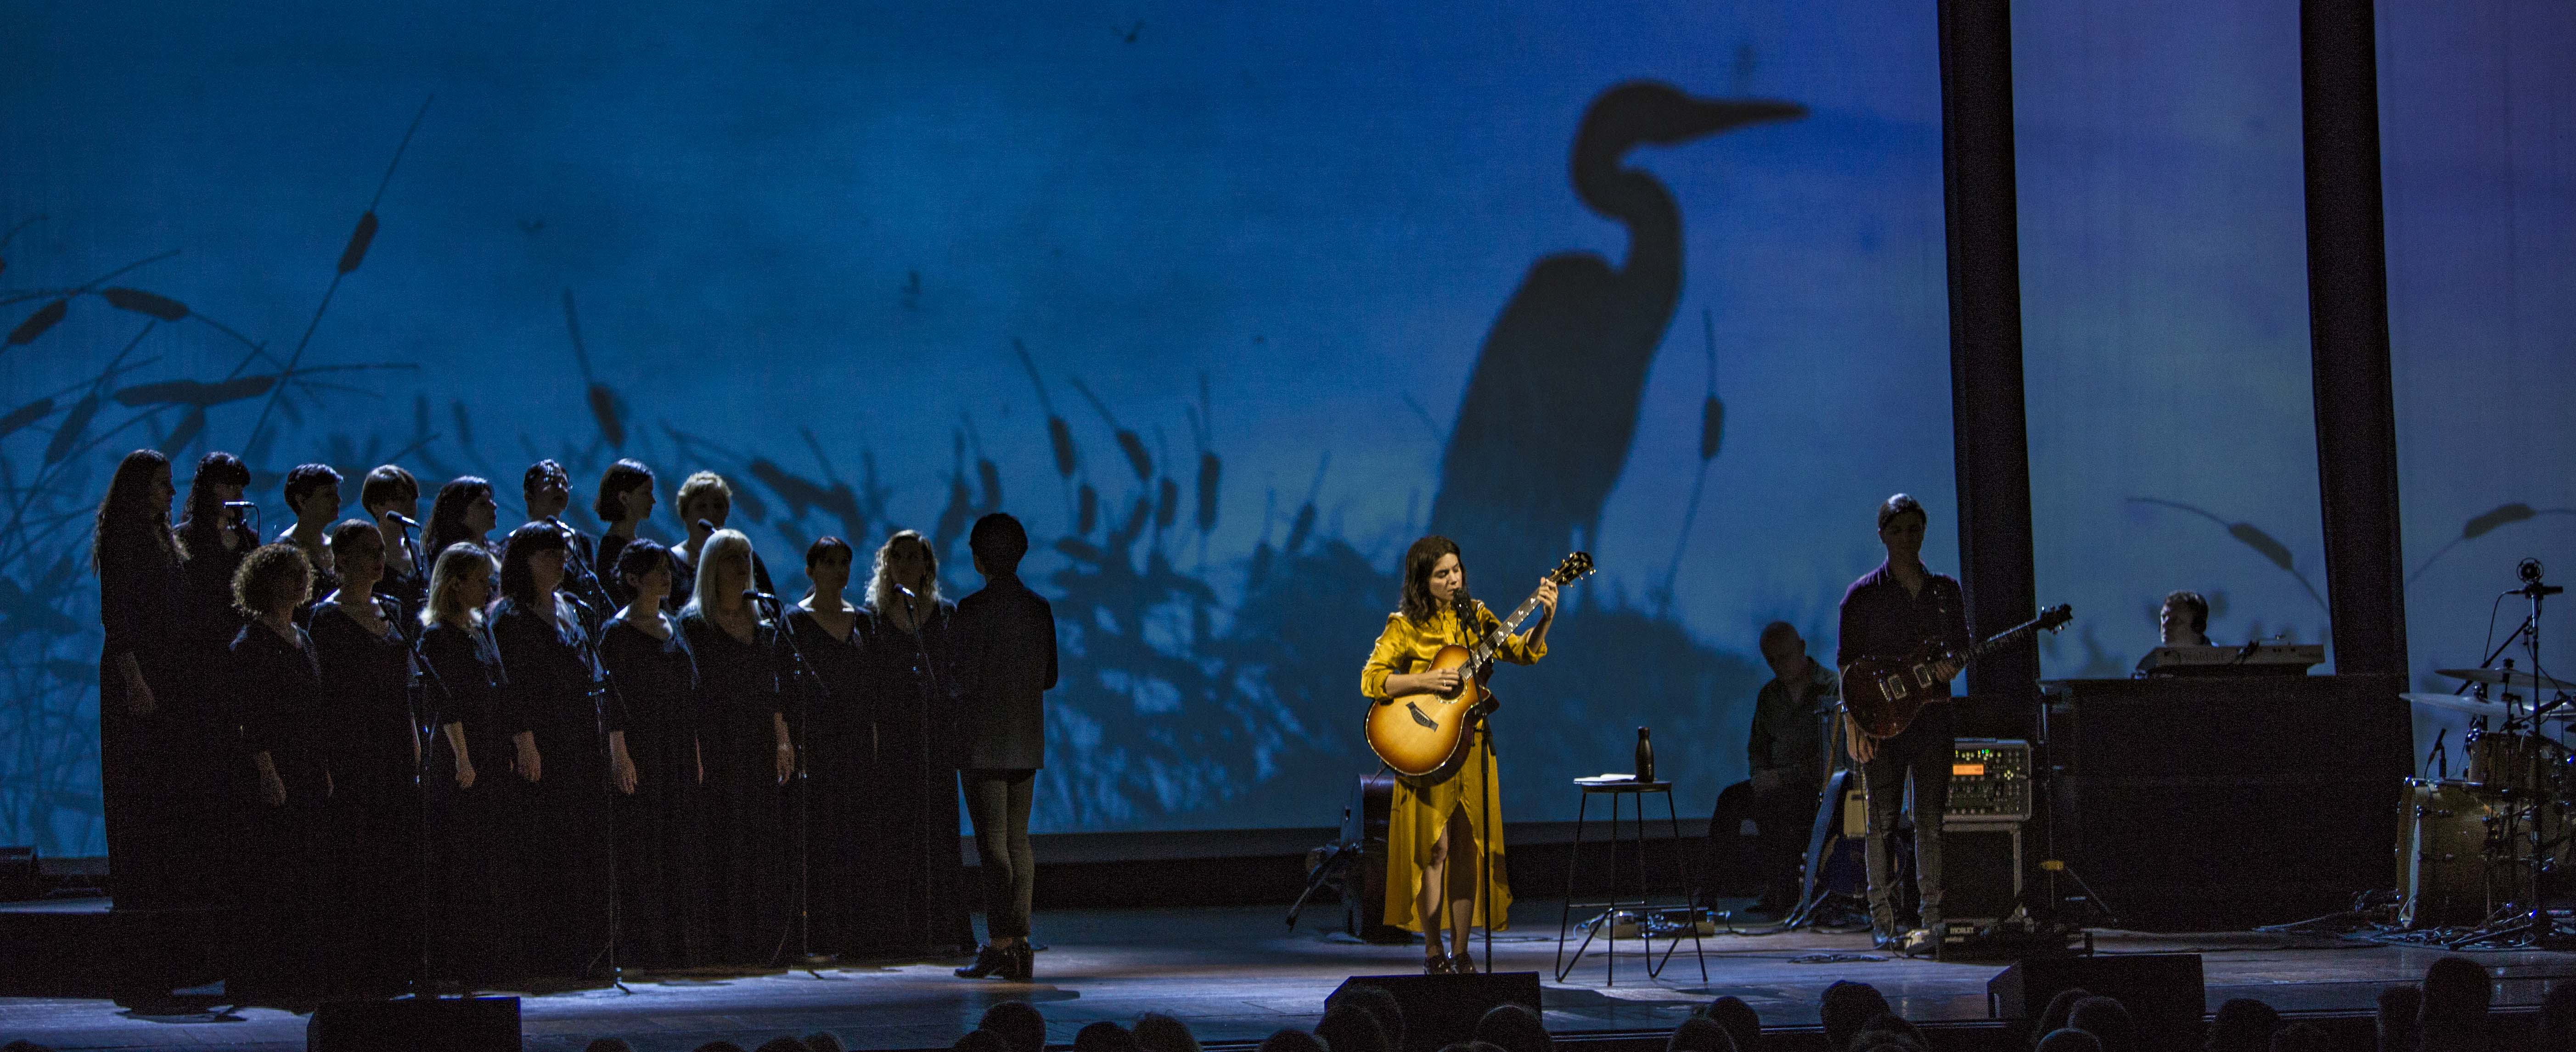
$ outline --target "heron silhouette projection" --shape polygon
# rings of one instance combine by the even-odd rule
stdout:
[[[1639,146],[1676,144],[1748,124],[1803,116],[1805,107],[1781,101],[1697,99],[1661,82],[1629,82],[1607,89],[1589,105],[1574,140],[1570,181],[1584,205],[1627,226],[1629,254],[1618,267],[1591,251],[1552,254],[1534,264],[1493,323],[1482,346],[1445,449],[1430,527],[1458,541],[1494,583],[1537,576],[1573,546],[1578,529],[1586,545],[1596,537],[1602,509],[1629,456],[1650,365],[1679,303],[1684,257],[1680,210],[1672,194],[1653,176],[1623,162]]]

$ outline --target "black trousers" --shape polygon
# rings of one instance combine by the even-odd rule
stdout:
[[[1860,768],[1869,822],[1867,849],[1870,907],[1874,926],[1883,935],[1897,935],[1897,890],[1894,885],[1896,868],[1889,840],[1905,807],[1907,785],[1911,783],[1914,852],[1922,918],[1925,927],[1940,922],[1942,901],[1941,828],[1946,807],[1955,743],[1952,701],[1930,703],[1900,735],[1878,741],[1875,757]]]
[[[1793,906],[1799,899],[1804,854],[1818,805],[1819,789],[1814,783],[1786,778],[1767,792],[1759,791],[1751,780],[1732,784],[1719,794],[1708,833],[1714,873],[1755,873],[1761,882],[1763,905],[1775,907]],[[1743,828],[1748,822],[1754,829],[1749,846]]]
[[[988,936],[993,939],[1027,937],[1033,896],[1035,866],[1028,833],[1036,771],[1031,769],[970,769],[960,771],[961,786],[974,833],[984,878]]]

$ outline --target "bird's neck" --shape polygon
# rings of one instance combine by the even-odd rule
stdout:
[[[1676,199],[1655,177],[1641,170],[1621,165],[1616,157],[1595,165],[1578,165],[1573,178],[1578,196],[1589,208],[1628,227],[1630,244],[1623,271],[1676,269],[1681,257],[1681,217]]]

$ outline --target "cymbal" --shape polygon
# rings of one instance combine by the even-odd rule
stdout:
[[[2416,705],[2475,715],[2491,716],[2500,723],[2507,715],[2507,706],[2499,701],[2492,701],[2469,695],[2423,692],[2401,693],[2400,697]],[[2543,719],[2554,722],[2576,720],[2576,707],[2562,707],[2547,714]],[[2528,712],[2527,706],[2520,711]]]
[[[2500,670],[2478,669],[2440,669],[2435,674],[2464,681],[2542,690],[2576,690],[2576,683],[2520,671],[2508,673]]]

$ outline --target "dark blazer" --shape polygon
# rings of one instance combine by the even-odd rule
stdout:
[[[963,739],[958,764],[961,769],[1036,769],[1042,766],[1044,746],[1043,692],[1057,686],[1058,672],[1055,626],[1050,605],[1011,574],[990,577],[985,588],[959,602],[958,678],[964,694],[959,730]]]

